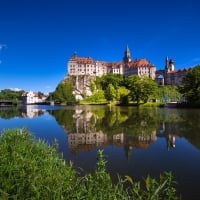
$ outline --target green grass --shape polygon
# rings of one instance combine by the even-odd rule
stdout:
[[[61,159],[57,152],[55,147],[48,145],[42,141],[36,142],[31,135],[26,129],[16,129],[14,130],[6,130],[0,138],[0,181],[1,179],[0,187],[0,191],[1,197],[4,197],[4,199],[61,199],[68,196],[68,193],[72,191],[72,187],[75,180],[75,173],[72,168],[71,164],[67,165],[64,160]]]
[[[0,199],[15,199],[26,200],[30,199],[35,200],[49,200],[53,199],[58,200],[64,199],[85,200],[110,200],[117,199],[121,200],[130,199],[150,199],[154,200],[159,199],[167,200],[174,199],[178,199],[176,195],[176,191],[173,186],[174,183],[172,173],[165,173],[160,176],[160,180],[158,181],[149,177],[144,180],[144,188],[140,182],[135,182],[128,176],[123,179],[119,177],[118,183],[113,184],[110,176],[106,169],[106,160],[105,162],[103,151],[99,150],[97,157],[97,163],[95,172],[86,174],[84,177],[79,177],[71,163],[66,163],[56,149],[56,145],[50,145],[41,140],[36,140],[27,129],[8,129],[3,132],[0,137]],[[124,187],[125,184],[129,184],[129,187]]]

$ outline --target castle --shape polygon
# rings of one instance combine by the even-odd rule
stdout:
[[[94,60],[90,57],[78,57],[76,53],[74,53],[71,57],[68,62],[68,75],[75,76],[85,75],[94,76],[101,76],[105,74],[111,73],[112,74],[120,74],[125,76],[126,77],[131,76],[129,75],[147,76],[155,80],[155,73],[156,69],[155,66],[145,59],[138,59],[132,60],[131,57],[130,51],[127,44],[124,54],[123,61],[115,62],[109,62]]]
[[[83,99],[81,94],[84,90],[84,92],[87,96],[91,96],[91,92],[89,88],[90,81],[97,76],[101,76],[107,74],[120,74],[126,77],[131,75],[146,76],[155,80],[158,84],[163,85],[181,85],[183,78],[187,73],[190,69],[174,70],[174,61],[166,56],[165,64],[165,68],[162,70],[156,70],[155,64],[151,64],[146,58],[132,60],[130,51],[128,45],[127,45],[124,52],[124,56],[122,61],[116,62],[109,62],[94,60],[90,57],[78,57],[75,52],[70,58],[67,65],[68,72],[68,76],[72,76],[76,77],[74,84],[75,86],[75,91],[76,99]]]
[[[175,70],[174,66],[174,62],[173,60],[166,57],[165,64],[165,68],[162,70],[157,70],[156,73],[156,80],[158,84],[163,85],[181,85],[184,77],[185,77],[187,73],[191,68],[187,68],[176,70]]]

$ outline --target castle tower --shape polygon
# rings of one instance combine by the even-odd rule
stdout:
[[[169,71],[174,71],[174,62],[171,58],[169,61]]]
[[[128,46],[127,44],[124,54],[124,58],[123,59],[124,63],[128,63],[131,62],[131,56],[130,51],[128,47]]]
[[[174,71],[174,61],[172,59],[168,59],[168,57],[166,57],[165,64],[165,70],[167,73],[173,71]]]

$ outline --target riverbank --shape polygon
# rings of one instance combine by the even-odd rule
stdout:
[[[133,199],[177,199],[176,192],[173,186],[173,178],[171,173],[163,173],[163,174],[158,181],[149,177],[146,178],[144,182],[145,187],[143,188],[139,182],[134,182],[128,175],[125,179],[119,178],[118,184],[113,184],[110,176],[106,170],[106,162],[104,158],[103,151],[99,150],[97,158],[97,163],[95,171],[87,174],[83,177],[79,177],[78,173],[73,168],[72,163],[66,163],[56,149],[57,145],[56,144],[52,146],[41,140],[36,141],[27,129],[9,129],[1,133],[0,142],[0,169],[0,177],[1,181],[0,186],[0,198],[5,199],[74,199]],[[124,188],[124,184],[129,185],[129,187]]]

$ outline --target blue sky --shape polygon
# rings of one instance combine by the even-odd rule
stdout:
[[[132,59],[141,58],[145,58],[155,65],[157,69],[163,69],[166,55],[175,61],[175,69],[194,66],[200,63],[200,0],[0,0],[0,89],[16,88],[26,90],[40,91],[46,93],[54,91],[57,85],[67,75],[67,62],[70,56],[76,51],[79,56],[89,56],[95,59],[107,61],[121,61],[123,57],[126,45],[128,44],[131,54]]]

